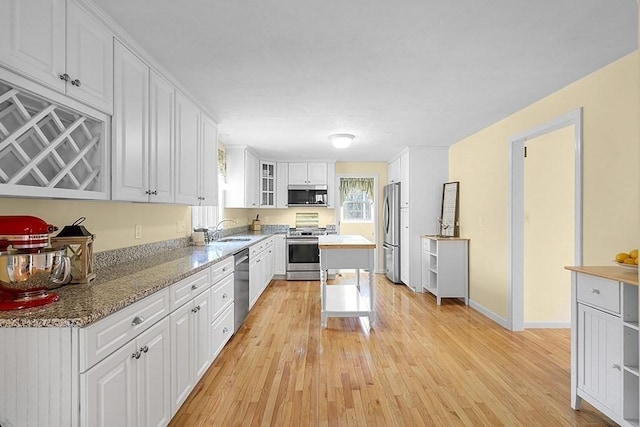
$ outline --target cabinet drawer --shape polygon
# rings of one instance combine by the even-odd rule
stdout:
[[[211,286],[211,282],[208,269],[207,269],[186,278],[170,286],[169,290],[170,294],[170,310],[172,311],[189,301]]]
[[[214,284],[229,274],[234,271],[234,258],[235,257],[231,256],[215,264],[210,268],[211,272],[211,282]]]
[[[212,318],[215,322],[216,317],[226,308],[226,306],[234,300],[234,275],[232,274],[226,277],[213,287],[212,292],[213,296],[212,313]]]
[[[94,365],[160,320],[169,313],[169,294],[168,289],[164,289],[115,313],[85,328],[80,328],[80,373]]]
[[[214,359],[219,353],[234,333],[234,304],[231,304],[216,321],[212,323],[213,335],[213,351]]]
[[[616,313],[620,313],[620,287],[619,282],[594,276],[582,274],[577,274],[577,299],[582,302]]]

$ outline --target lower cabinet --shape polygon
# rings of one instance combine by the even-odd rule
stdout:
[[[274,239],[272,237],[262,242],[255,245],[250,248],[249,279],[249,298],[250,302],[249,306],[251,309],[264,290],[268,285],[273,277],[274,273],[274,260],[275,256]]]
[[[169,319],[165,318],[92,368],[80,376],[81,416],[81,425],[92,426],[159,426],[168,424],[171,417],[170,404],[170,336]]]
[[[286,234],[277,234],[273,236],[274,242],[274,275],[286,275]]]
[[[188,303],[175,310],[170,316],[171,332],[171,409],[173,414],[177,411],[208,367],[211,361],[211,341],[209,312],[211,303],[211,293],[208,289]]]
[[[213,357],[216,357],[234,333],[234,304],[232,303],[221,315],[212,322],[211,326],[213,341]]]

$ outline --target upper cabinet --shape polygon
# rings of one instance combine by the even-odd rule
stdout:
[[[287,208],[288,200],[288,163],[276,163],[276,208]]]
[[[318,162],[314,163],[289,163],[288,172],[288,181],[289,185],[327,185],[327,163],[321,163]]]
[[[200,205],[217,206],[218,202],[218,144],[217,140],[218,136],[216,123],[203,113],[201,113],[200,151],[201,153],[198,164],[199,170],[199,183]]]
[[[260,161],[260,208],[272,208],[276,207],[276,164],[272,162],[264,162]]]
[[[258,178],[259,168],[259,161],[257,156],[246,146],[228,145],[226,148],[227,170],[227,183],[230,189],[225,192],[225,202],[224,204],[226,208],[255,208],[259,207],[259,182]]]
[[[113,35],[104,25],[73,1],[57,0],[2,0],[2,8],[5,13],[0,14],[0,62],[17,72],[109,114],[113,113]]]
[[[174,142],[175,89],[171,84],[154,71],[150,69],[149,96],[150,127],[149,136],[149,181],[148,192],[149,200],[154,202],[173,203],[175,191]]]
[[[398,158],[388,164],[388,183],[396,183],[401,182],[401,167],[400,162],[401,162],[400,158]]]
[[[401,191],[401,208],[405,208],[409,207],[410,200],[411,172],[412,165],[410,163],[409,153],[407,150],[400,158],[400,181],[402,184],[400,189]],[[425,164],[417,167],[427,167],[427,165]]]
[[[180,204],[197,205],[202,201],[199,186],[200,181],[198,173],[199,153],[200,121],[200,111],[195,104],[184,95],[178,92],[176,95],[176,158],[175,162],[176,168],[176,191],[175,202]]]

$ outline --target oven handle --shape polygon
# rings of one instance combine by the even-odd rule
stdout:
[[[318,244],[318,240],[316,239],[287,239],[287,245],[301,245]]]

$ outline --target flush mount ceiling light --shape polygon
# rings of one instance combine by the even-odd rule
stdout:
[[[329,138],[335,148],[339,148],[341,149],[349,147],[354,138],[354,135],[350,134],[334,134],[329,136]]]

